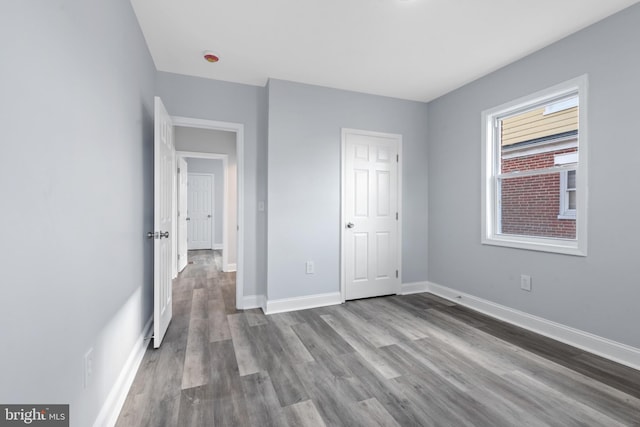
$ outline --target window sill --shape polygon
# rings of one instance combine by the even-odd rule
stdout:
[[[537,238],[533,237],[512,235],[498,235],[496,236],[486,237],[482,239],[482,244],[487,245],[498,246],[519,249],[536,251],[554,253],[577,256],[587,256],[586,248],[579,244],[578,240]]]
[[[557,219],[564,220],[576,220],[576,215],[574,214],[561,214],[557,216]]]

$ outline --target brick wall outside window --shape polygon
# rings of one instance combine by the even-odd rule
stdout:
[[[502,233],[507,234],[574,239],[576,238],[576,219],[557,219],[560,212],[560,173],[550,174],[506,179],[502,181],[501,200],[502,207],[501,214]],[[554,155],[577,151],[577,147],[538,154],[518,157],[502,160],[502,173],[546,168],[554,166]]]

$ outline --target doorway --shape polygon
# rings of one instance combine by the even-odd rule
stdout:
[[[242,309],[244,292],[243,288],[244,244],[244,125],[236,123],[222,122],[173,116],[172,120],[176,130],[176,155],[179,160],[188,158],[203,159],[216,159],[222,161],[224,170],[222,174],[224,199],[229,205],[229,209],[217,209],[222,218],[222,265],[223,271],[236,271],[236,309]],[[215,146],[204,141],[188,146],[180,145],[179,136],[181,130],[193,130],[218,131],[231,135],[234,149],[233,163],[229,154],[217,152]],[[174,200],[178,200],[178,192],[179,180],[176,178],[176,188]],[[229,190],[232,179],[235,189],[234,193]],[[177,202],[173,217],[178,218]],[[174,264],[177,271],[178,263],[176,255]],[[176,241],[176,253],[178,248],[179,235]]]

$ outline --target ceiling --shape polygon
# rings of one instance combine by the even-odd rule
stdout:
[[[637,2],[636,0],[297,0],[131,0],[157,69],[162,71],[253,85],[264,86],[269,78],[279,79],[412,100],[429,101],[478,78]],[[219,63],[207,63],[201,54],[206,50],[212,50],[221,57]]]

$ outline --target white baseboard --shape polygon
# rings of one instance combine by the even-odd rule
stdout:
[[[212,250],[221,250],[223,249],[223,245],[221,244],[213,244],[212,246]]]
[[[262,308],[264,311],[265,303],[266,299],[264,295],[251,295],[243,297],[242,309],[249,309]]]
[[[237,264],[235,263],[229,263],[225,266],[223,266],[223,272],[233,272],[237,271]]]
[[[342,298],[340,292],[331,292],[333,293],[328,293],[299,297],[289,298],[274,300],[267,300],[265,314],[271,314],[319,307],[340,304],[342,303]]]
[[[111,427],[115,425],[123,406],[130,388],[134,380],[147,348],[145,338],[150,335],[153,322],[153,316],[151,316],[145,325],[119,375],[100,411],[92,427]]]
[[[410,283],[405,283],[401,284],[400,295],[406,295],[425,292],[429,291],[429,282],[414,282]]]
[[[429,292],[488,315],[531,331],[581,349],[621,364],[640,370],[640,349],[564,325],[489,301],[437,284],[428,283]]]

